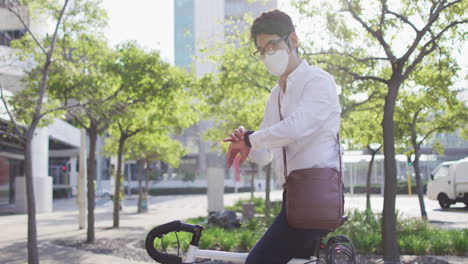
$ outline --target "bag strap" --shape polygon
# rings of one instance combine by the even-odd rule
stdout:
[[[340,141],[339,132],[337,134],[337,138],[339,162],[340,171],[339,171],[341,178],[342,176],[342,168],[341,149],[341,145]],[[286,153],[286,149],[284,146],[282,149],[283,154],[284,174],[285,179],[286,181],[287,173],[287,168]],[[278,91],[278,110],[280,121],[284,120],[283,119],[283,117],[281,113],[281,108],[280,95],[281,91]]]
[[[287,174],[287,170],[286,153],[286,148],[284,147],[282,149],[283,157],[283,161],[284,175],[286,181]],[[283,115],[282,117],[281,110],[280,95],[281,91],[279,89],[278,94],[278,110],[280,121],[284,120],[283,119]],[[280,88],[281,90],[281,87]]]

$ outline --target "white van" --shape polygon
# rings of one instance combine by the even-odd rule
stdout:
[[[449,208],[451,204],[455,204],[457,202],[464,202],[467,207],[468,205],[468,158],[456,161],[444,162],[437,167],[431,174],[431,178],[428,183],[427,192],[427,198],[434,200],[438,200],[441,207],[444,208]]]

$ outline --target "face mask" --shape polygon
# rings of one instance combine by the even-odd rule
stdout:
[[[288,65],[289,59],[289,55],[287,51],[283,49],[279,50],[277,50],[274,54],[270,55],[269,54],[265,54],[265,56],[262,60],[269,73],[275,76],[281,76],[286,70]]]

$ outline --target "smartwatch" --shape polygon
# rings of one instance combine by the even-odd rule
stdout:
[[[248,130],[250,131],[246,131],[244,134],[244,141],[246,145],[250,148],[252,147],[249,139],[249,135],[255,132],[256,131]]]

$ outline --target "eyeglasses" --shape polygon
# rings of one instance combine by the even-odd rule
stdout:
[[[265,54],[272,55],[276,53],[277,47],[279,43],[283,40],[287,41],[288,35],[286,35],[278,39],[269,41],[264,48],[256,50],[255,52],[251,53],[251,55],[255,60],[260,61],[258,60],[263,60],[265,56]]]

